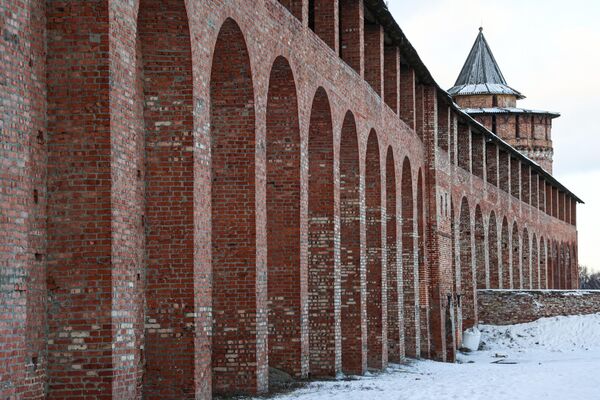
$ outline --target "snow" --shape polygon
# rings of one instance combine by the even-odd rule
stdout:
[[[456,364],[443,363],[426,360],[412,361],[405,365],[392,365],[384,372],[363,377],[354,377],[332,381],[311,383],[300,389],[274,398],[280,400],[328,400],[332,399],[349,400],[419,400],[470,399],[498,400],[541,399],[545,400],[564,399],[600,399],[600,313],[592,315],[544,318],[531,323],[503,326],[481,325],[483,350],[467,354],[460,354]]]

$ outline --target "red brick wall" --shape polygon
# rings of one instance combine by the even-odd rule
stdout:
[[[600,291],[572,290],[478,290],[478,298],[480,323],[502,325],[522,323],[534,321],[542,317],[546,317],[600,313]]]
[[[45,2],[39,1],[11,2],[0,1],[1,46],[0,67],[2,74],[2,99],[0,123],[0,347],[0,398],[42,398],[47,377],[46,330],[46,276],[47,254],[46,218],[47,196],[47,152],[48,138],[46,114],[46,62],[45,58],[46,26]]]
[[[577,236],[572,203],[561,199],[563,222],[509,194],[509,158],[498,157],[499,187],[483,173],[493,169],[477,164],[478,175],[470,174],[471,159],[484,162],[488,142],[473,145],[467,123],[455,111],[437,112],[446,101],[397,48],[383,48],[382,27],[376,24],[365,31],[363,1],[343,0],[318,22],[334,40],[326,43],[308,28],[308,1],[230,1],[145,0],[140,4],[118,0],[41,3],[29,0],[20,7],[5,5],[2,66],[7,73],[8,102],[3,103],[1,199],[1,246],[0,393],[6,397],[91,398],[209,398],[212,392],[262,392],[268,389],[268,367],[276,367],[299,377],[334,376],[340,372],[363,373],[368,365],[379,367],[408,355],[453,360],[462,314],[471,318],[456,297],[469,284],[456,279],[476,272],[459,264],[462,250],[485,255],[485,284],[492,283],[492,265],[509,286],[514,253],[522,262],[524,229],[539,242],[540,287],[576,286]],[[467,241],[465,228],[473,238],[474,217],[489,221],[482,237]],[[548,185],[548,203],[558,210],[558,192]],[[504,244],[495,261],[489,245]],[[468,206],[462,217],[462,241],[459,228],[463,198]],[[365,46],[366,39],[375,39],[382,46]],[[340,55],[334,51],[338,32]],[[497,238],[488,233],[496,225]]]

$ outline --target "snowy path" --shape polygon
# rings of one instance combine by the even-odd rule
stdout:
[[[353,400],[413,400],[476,399],[493,400],[508,399],[513,400],[600,399],[600,314],[593,315],[551,318],[544,319],[528,324],[501,327],[483,326],[483,339],[487,344],[488,349],[460,357],[461,364],[449,364],[430,361],[413,361],[409,365],[393,366],[383,373],[351,380],[312,383],[305,387],[275,399],[326,400],[330,399]],[[517,364],[494,364],[500,359]],[[506,356],[499,358],[495,354]]]

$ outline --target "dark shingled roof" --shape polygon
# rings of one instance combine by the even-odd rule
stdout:
[[[485,38],[481,28],[479,28],[479,33],[455,84],[448,92],[453,96],[462,95],[491,94],[501,94],[514,95],[520,99],[525,97],[519,92],[508,86]]]

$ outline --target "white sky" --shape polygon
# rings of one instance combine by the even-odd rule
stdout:
[[[438,83],[446,90],[453,85],[477,35],[479,26],[483,26],[486,38],[508,84],[528,96],[519,102],[520,107],[558,111],[563,115],[553,122],[554,159],[554,176],[587,203],[578,207],[579,251],[579,263],[600,272],[600,245],[596,237],[600,221],[600,126],[598,122],[600,105],[600,0],[466,0],[389,0],[388,5],[396,20]]]

